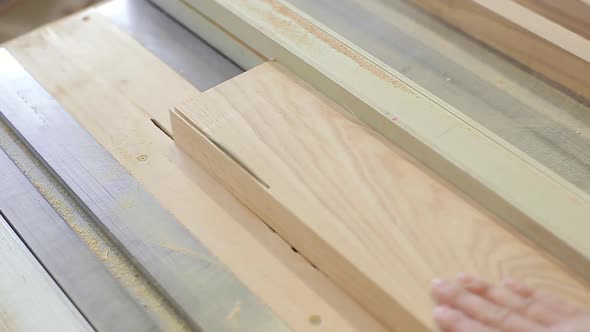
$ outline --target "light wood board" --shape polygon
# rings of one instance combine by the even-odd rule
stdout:
[[[305,330],[318,327],[326,331],[383,331],[382,327],[367,313],[303,258],[252,213],[175,147],[174,142],[152,123],[151,119],[156,119],[164,129],[170,130],[168,111],[176,104],[199,92],[129,37],[112,26],[98,15],[85,13],[86,19],[81,15],[58,22],[13,41],[6,45],[13,56],[59,101],[62,106],[127,168],[159,202],[203,242],[236,276],[295,330]]]
[[[531,10],[515,1],[509,0],[472,0],[494,13],[533,33],[538,37],[558,46],[564,50],[586,61],[590,66],[590,41],[583,37],[565,28],[559,24]],[[557,66],[561,65],[559,59],[553,59],[553,65]],[[511,38],[508,34],[505,38]]]
[[[562,0],[558,1],[552,0],[514,0],[514,1],[543,16],[577,34],[587,39],[590,39],[590,5],[579,0]]]
[[[562,85],[580,97],[590,100],[590,56],[588,48],[590,41],[513,1],[464,0],[449,2],[426,0],[412,0],[423,8],[475,38],[496,49],[551,80]]]
[[[176,144],[193,157],[300,252],[389,327],[401,331],[426,331],[433,327],[431,321],[432,303],[429,296],[430,279],[466,271],[495,280],[508,276],[529,280],[569,298],[590,305],[590,291],[563,273],[559,267],[499,225],[498,221],[393,145],[355,120],[343,116],[344,111],[278,64],[270,61],[209,90],[179,106],[172,114],[173,132]]]
[[[3,274],[0,278],[0,328],[3,331],[94,331],[89,324],[21,241],[4,218],[0,215],[0,270]]]

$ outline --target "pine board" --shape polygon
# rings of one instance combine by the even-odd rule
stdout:
[[[551,43],[587,62],[590,63],[590,41],[583,37],[567,29],[561,25],[514,1],[510,0],[474,0],[475,2],[496,14],[509,20],[515,24],[529,31],[538,37]],[[554,66],[559,66],[559,61],[553,61]]]
[[[449,2],[426,0],[412,0],[417,4],[431,13],[475,38],[505,54],[549,79],[562,85],[578,96],[590,101],[590,52],[588,48],[590,41],[579,35],[513,1],[507,0],[496,1],[482,0],[464,0]]]
[[[578,0],[562,0],[558,1],[552,0],[513,0],[516,2],[539,14],[577,34],[587,39],[590,39],[590,6],[582,1]]]
[[[269,62],[209,90],[176,108],[171,117],[175,143],[195,159],[300,252],[390,328],[402,331],[426,331],[432,328],[429,284],[431,279],[466,271],[494,280],[509,276],[529,281],[536,286],[588,305],[590,292],[535,249],[503,228],[500,222],[393,145],[357,121],[343,115],[344,111],[275,62]]]
[[[181,101],[199,92],[130,38],[96,15],[86,13],[87,20],[78,15],[58,22],[15,40],[6,45],[11,53],[60,103],[85,128],[156,197],[161,205],[168,210],[192,232],[245,284],[295,330],[305,330],[318,325],[326,331],[383,331],[382,327],[362,309],[311,265],[247,209],[175,147],[173,141],[152,123],[151,119],[156,119],[164,129],[170,130],[168,110]]]
[[[330,0],[289,0],[293,5],[329,27],[460,111],[527,155],[584,191],[590,194],[590,107],[581,103],[520,65],[432,16],[407,0],[342,0],[337,3]],[[558,6],[565,11],[569,6]],[[366,22],[359,26],[358,21]]]

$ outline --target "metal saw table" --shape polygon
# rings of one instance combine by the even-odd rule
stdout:
[[[0,225],[0,235],[13,241],[28,258],[36,274],[50,276],[47,281],[59,296],[77,323],[71,326],[55,325],[54,329],[111,331],[192,330],[219,331],[287,331],[289,326],[259,298],[258,294],[226,268],[197,237],[191,235],[170,211],[77,122],[55,100],[11,55],[4,51],[0,53],[0,103],[2,114],[0,125]],[[587,106],[494,53],[400,1],[391,1],[386,7],[379,1],[341,1],[336,7],[328,0],[291,0],[293,4],[328,25],[451,104],[465,110],[468,115],[583,190],[590,188],[590,130],[590,111]],[[95,10],[132,37],[201,92],[244,72],[241,68],[150,2],[143,0],[116,0],[98,6]],[[0,283],[1,291],[27,287],[25,272],[15,271],[14,283]],[[31,301],[15,290],[0,306],[15,300],[13,319],[24,319],[16,311],[25,309],[17,301]],[[5,322],[1,316],[0,327],[33,330],[39,326]],[[311,328],[322,327],[320,315],[311,314],[304,324]],[[2,269],[15,269],[9,260],[2,260]],[[351,24],[360,16],[366,25]],[[565,115],[560,111],[564,104],[571,112]],[[323,286],[323,277],[314,277]],[[356,307],[341,312],[357,312]]]

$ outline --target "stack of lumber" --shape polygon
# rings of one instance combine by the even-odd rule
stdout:
[[[510,276],[589,308],[590,292],[583,278],[571,270],[587,270],[587,248],[577,246],[580,236],[568,226],[540,247],[541,234],[557,232],[553,222],[573,220],[576,212],[587,208],[586,201],[491,138],[436,99],[350,45],[333,38],[276,1],[207,1],[200,2],[210,15],[218,15],[218,23],[259,52],[254,59],[276,57],[206,92],[198,91],[130,38],[95,15],[74,16],[6,44],[12,55],[174,216],[295,331],[319,327],[326,331],[425,331],[432,330],[430,280],[466,271],[494,281]],[[519,229],[544,221],[527,233],[537,244],[505,225],[531,219]],[[526,196],[516,195],[531,190],[518,184],[538,178],[537,190]],[[551,212],[553,206],[571,206],[571,211],[554,212],[565,217],[558,221]],[[512,192],[505,205],[495,193]],[[571,238],[576,256],[563,247]],[[383,108],[393,112],[384,117],[376,111]],[[468,146],[486,148],[477,155]],[[384,137],[363,123],[377,127]],[[480,202],[491,197],[489,206]],[[495,165],[506,166],[499,173]],[[497,172],[497,178],[484,177]]]
[[[590,225],[584,221],[590,213],[590,200],[587,194],[582,192],[466,115],[361,48],[284,0],[245,1],[213,0],[191,1],[156,1],[159,5],[179,19],[211,44],[219,48],[234,61],[249,69],[269,59],[275,60],[390,141],[458,188],[502,220],[512,226],[585,277],[590,277],[590,245],[585,235],[590,231]]]
[[[391,196],[407,196],[415,188],[385,181],[391,174],[386,173],[364,182],[365,173],[334,173],[349,162],[365,172],[384,162],[382,154],[368,158],[365,151],[348,151],[353,155],[363,155],[368,164],[359,163],[360,158],[340,159],[340,153],[329,163],[331,155],[324,152],[343,149],[323,145],[330,141],[318,139],[302,147],[289,145],[264,149],[256,140],[269,144],[278,140],[278,134],[269,134],[256,119],[241,122],[225,110],[230,103],[243,117],[247,109],[254,108],[259,112],[265,107],[283,109],[318,109],[307,104],[308,98],[288,96],[267,87],[284,85],[263,80],[257,84],[241,77],[257,88],[255,97],[243,87],[230,94],[220,85],[216,102],[212,102],[216,89],[206,92],[194,102],[178,107],[174,114],[176,143],[201,163],[267,223],[298,250],[388,327],[420,329],[430,325],[429,278],[465,270],[493,279],[512,274],[506,267],[519,260],[492,255],[491,262],[481,256],[488,256],[469,245],[490,245],[485,236],[498,232],[511,236],[507,241],[493,234],[491,242],[518,243],[530,249],[533,256],[545,257],[545,252],[527,242],[531,240],[584,277],[589,278],[590,248],[583,235],[590,226],[585,222],[590,206],[587,196],[455,109],[324,25],[282,0],[247,1],[207,0],[183,2],[174,6],[158,1],[167,10],[178,15],[182,21],[214,45],[220,41],[220,32],[212,33],[204,22],[212,20],[223,29],[221,35],[237,41],[236,45],[249,45],[251,50],[225,48],[231,59],[251,69],[259,59],[274,59],[314,88],[340,106],[334,109],[341,114],[350,113],[415,158],[415,165],[423,164],[450,183],[470,198],[458,194],[488,220],[474,227],[472,222],[483,219],[465,214],[448,218],[432,213],[442,222],[424,222],[431,218],[418,213],[398,223],[392,222],[391,213],[378,216],[371,208],[385,209],[381,192],[403,187],[401,194]],[[366,269],[365,255],[358,253],[360,247],[370,252],[380,245],[371,243],[367,248],[348,240],[367,233],[350,225],[363,225],[373,232],[368,241],[379,241],[384,249],[384,241],[390,240],[399,246],[393,253],[405,255],[393,264],[400,270],[388,270],[380,259],[374,265],[387,272]],[[343,203],[334,203],[333,192],[322,194],[319,206],[309,201],[319,191],[308,187],[321,179],[331,185],[352,182],[350,175],[364,185],[335,191],[338,195],[351,194],[344,202],[362,203],[364,213],[371,213],[368,222],[353,214],[342,213]],[[324,124],[316,128],[306,124],[285,141],[298,140],[302,137],[324,137],[325,132],[344,132]],[[316,169],[271,162],[268,150],[276,154],[288,148],[293,161],[311,160]],[[440,202],[422,197],[396,207],[422,212],[436,210]],[[390,184],[367,197],[357,188],[374,184]],[[232,119],[231,132],[240,132],[244,137],[231,139],[218,132],[220,125],[229,127]],[[280,195],[270,179],[278,179],[290,190]],[[350,147],[365,141],[345,130]],[[528,273],[538,269],[526,263],[518,271]],[[258,103],[259,99],[283,101],[283,105]],[[295,123],[311,115],[303,113],[287,123]],[[445,253],[450,257],[443,267],[436,267]],[[290,131],[274,123],[268,125],[282,133]],[[391,251],[371,253],[375,257],[389,257]],[[398,279],[403,274],[410,283],[397,286]],[[314,208],[328,210],[312,214],[305,209]],[[202,148],[203,142],[214,145],[213,150]],[[245,95],[239,102],[228,94]],[[237,130],[242,122],[253,129]],[[384,231],[383,225],[398,229],[392,232]],[[221,118],[211,120],[212,109]],[[277,172],[287,166],[291,173]],[[508,233],[503,224],[514,226]],[[293,100],[306,102],[290,106]],[[246,101],[258,106],[247,108]],[[320,221],[329,225],[321,230]],[[317,151],[308,147],[320,144]],[[343,234],[331,234],[343,228]],[[421,262],[415,256],[426,255]],[[399,200],[386,195],[393,203]],[[398,236],[377,236],[394,233]],[[243,145],[234,145],[239,139]],[[273,158],[286,159],[281,155]]]
[[[410,331],[426,331],[432,328],[428,281],[437,276],[446,276],[465,270],[491,278],[513,275],[543,279],[543,287],[558,287],[563,296],[588,305],[587,290],[577,294],[575,290],[584,288],[560,272],[556,265],[518,238],[499,226],[499,221],[376,133],[347,115],[346,111],[329,100],[277,63],[269,62],[201,94],[176,108],[172,113],[172,126],[175,143],[195,159],[286,241],[389,328]]]
[[[576,95],[590,102],[590,4],[585,0],[468,0],[450,1],[428,0],[410,0],[429,12],[471,36],[494,48],[536,72],[568,89]]]

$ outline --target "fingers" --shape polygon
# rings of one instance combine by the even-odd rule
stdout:
[[[440,328],[442,332],[499,332],[467,316],[460,311],[444,306],[435,307],[434,316],[435,321]]]
[[[542,306],[547,310],[558,314],[565,319],[567,319],[583,315],[585,313],[579,308],[572,304],[556,298],[546,295],[512,279],[508,279],[503,282],[503,286],[515,293],[524,298],[531,299]]]
[[[542,297],[542,295],[525,286],[510,280],[498,285],[493,285],[487,282],[465,274],[460,274],[457,278],[457,282],[464,288],[469,291],[477,294],[495,304],[501,307],[507,308],[523,316],[547,326],[562,322],[572,318],[572,308],[568,308],[568,304]]]
[[[501,306],[478,294],[467,290],[457,283],[444,280],[435,280],[433,283],[433,296],[438,304],[450,307],[462,312],[481,324],[488,327],[506,332],[518,332],[543,331],[544,327],[540,324],[525,317],[505,307]],[[485,284],[480,286],[485,288]]]

